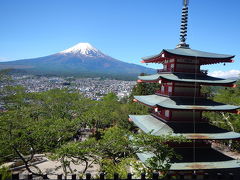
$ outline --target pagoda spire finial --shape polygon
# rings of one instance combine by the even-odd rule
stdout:
[[[183,0],[182,16],[181,21],[180,36],[180,42],[177,46],[177,48],[189,48],[189,45],[187,44],[186,43],[187,30],[188,16],[188,6],[189,0]]]

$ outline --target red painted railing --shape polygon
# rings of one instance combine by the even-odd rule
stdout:
[[[187,93],[183,92],[179,93],[175,92],[171,92],[158,90],[157,89],[156,94],[157,94],[165,96],[175,96],[182,97],[180,96],[185,97],[192,97],[197,96],[195,97],[204,98],[202,97],[206,98],[207,96],[207,94],[202,94],[196,93],[196,95],[193,94],[195,93]]]
[[[158,68],[157,73],[168,72],[178,72],[189,73],[193,73],[197,72],[195,73],[207,74],[208,72],[208,70],[202,70],[198,71],[200,70],[190,69],[179,69],[179,68],[174,71],[174,69],[173,68],[170,68],[166,69],[159,69]]]
[[[173,72],[174,70],[169,68],[167,69],[159,69],[158,68],[157,73],[166,72]]]
[[[164,120],[170,120],[169,117],[167,117],[159,113],[157,113],[153,111],[152,114],[153,115],[158,117]]]

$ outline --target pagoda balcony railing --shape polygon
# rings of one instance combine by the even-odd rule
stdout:
[[[167,69],[159,69],[158,68],[157,73],[168,72],[173,72],[174,70],[169,68]]]
[[[176,72],[189,73],[200,73],[200,71],[195,69],[181,69],[179,68],[174,71]]]
[[[157,92],[156,90],[156,94],[168,96],[181,96],[186,97],[184,96],[188,97],[192,97],[195,95],[193,93],[181,92],[171,92],[158,90]],[[204,97],[205,98],[207,94],[203,94],[199,95],[197,92],[196,96],[199,97],[203,98]]]
[[[177,122],[192,122],[201,123],[205,123],[209,121],[208,119],[203,117],[201,118],[202,117],[197,117],[193,118],[193,117],[186,118],[182,118],[172,117],[171,121],[174,122],[172,121]]]
[[[165,69],[159,69],[158,68],[157,73],[170,72],[175,72],[190,73],[196,73],[207,74],[208,72],[208,70],[202,70],[198,71],[200,70],[190,69],[183,69],[177,68],[179,69],[174,70],[174,68],[169,68]]]
[[[171,117],[171,120],[170,117],[167,117],[159,112],[152,111],[152,113],[151,114],[157,118],[159,118],[163,120],[175,122],[193,122],[193,117],[185,118],[184,119],[181,117],[177,118],[179,117]],[[208,122],[209,122],[209,119],[204,117],[196,117],[194,120],[199,123]]]
[[[152,113],[151,114],[157,118],[158,118],[169,121],[170,120],[176,122],[189,122],[193,122],[193,117],[184,118],[184,121],[183,120],[183,118],[181,117],[173,117],[175,118],[171,117],[171,118],[164,115],[159,112],[152,111]],[[207,118],[203,117],[195,117],[195,121],[199,123],[202,122],[208,122],[209,120]]]
[[[164,115],[159,113],[158,111],[158,113],[154,111],[153,110],[152,115],[153,115],[158,117],[164,120],[169,120],[169,117],[164,116]]]

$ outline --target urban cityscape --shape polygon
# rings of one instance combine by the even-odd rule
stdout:
[[[118,97],[120,99],[126,96],[129,96],[131,91],[133,87],[136,83],[136,81],[129,81],[109,79],[104,79],[99,77],[95,78],[86,78],[64,77],[56,77],[58,76],[52,77],[45,76],[25,75],[14,75],[13,74],[11,83],[9,84],[14,86],[18,85],[22,86],[27,89],[25,90],[28,92],[38,92],[47,91],[53,89],[62,89],[66,88],[74,90],[77,90],[85,96],[93,100],[99,100],[105,95],[111,92],[115,93]]]

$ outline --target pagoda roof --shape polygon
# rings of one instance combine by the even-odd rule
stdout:
[[[182,136],[188,139],[202,139],[200,140],[209,139],[214,140],[233,139],[240,138],[240,134],[239,133],[231,132],[221,128],[219,128],[208,123],[194,123],[196,124],[190,123],[180,123],[182,122],[176,123],[177,122],[166,123],[150,115],[129,115],[130,118],[134,123],[137,126],[146,133],[150,133],[153,135],[159,136],[164,135],[170,134],[173,136]]]
[[[194,82],[205,84],[232,84],[236,82],[236,80],[231,80],[219,78],[213,77],[203,74],[182,73],[166,73],[168,74],[163,73],[162,74],[158,74],[142,76],[138,76],[138,79],[144,81],[157,81],[160,79],[164,79],[170,81],[180,82],[191,83],[196,83]]]
[[[159,107],[157,106],[167,109],[186,110],[196,110],[215,111],[231,111],[236,110],[240,108],[240,106],[228,105],[222,103],[214,102],[214,101],[202,98],[198,98],[188,97],[167,97],[156,95],[144,95],[142,96],[134,96],[135,100],[152,107]]]
[[[174,49],[163,49],[162,52],[156,55],[145,57],[141,58],[144,60],[155,58],[160,56],[163,52],[167,52],[171,54],[182,56],[195,57],[205,58],[222,59],[230,59],[236,56],[232,55],[221,54],[206,52],[192,49],[188,48],[176,48]]]
[[[183,56],[197,57],[206,58],[223,59],[230,59],[234,57],[234,55],[219,54],[215,53],[206,52],[192,49],[188,48],[176,48],[174,49],[164,49],[164,51],[165,51],[172,54]]]
[[[240,161],[227,156],[209,147],[210,148],[197,148],[193,149],[193,147],[191,148],[184,148],[180,147],[182,148],[174,148],[174,151],[182,157],[182,159],[180,160],[174,159],[172,164],[170,168],[170,170],[174,171],[183,170],[202,170],[221,169],[225,169],[240,168]],[[145,163],[147,159],[152,157],[155,155],[151,153],[137,153],[137,155],[142,162]],[[192,158],[195,157],[195,159]]]
[[[220,62],[233,62],[229,59],[231,59],[236,56],[233,55],[221,54],[206,52],[192,49],[188,48],[176,48],[174,49],[163,49],[159,54],[151,56],[144,57],[142,58],[143,62],[147,63],[150,62],[155,62],[156,59],[159,59],[156,61],[166,60],[164,59],[171,58],[176,57],[176,56],[188,58],[197,58],[201,59],[218,60],[215,62],[210,62],[204,61],[201,63],[199,64],[210,64]],[[164,56],[161,55],[165,54],[164,55]]]

